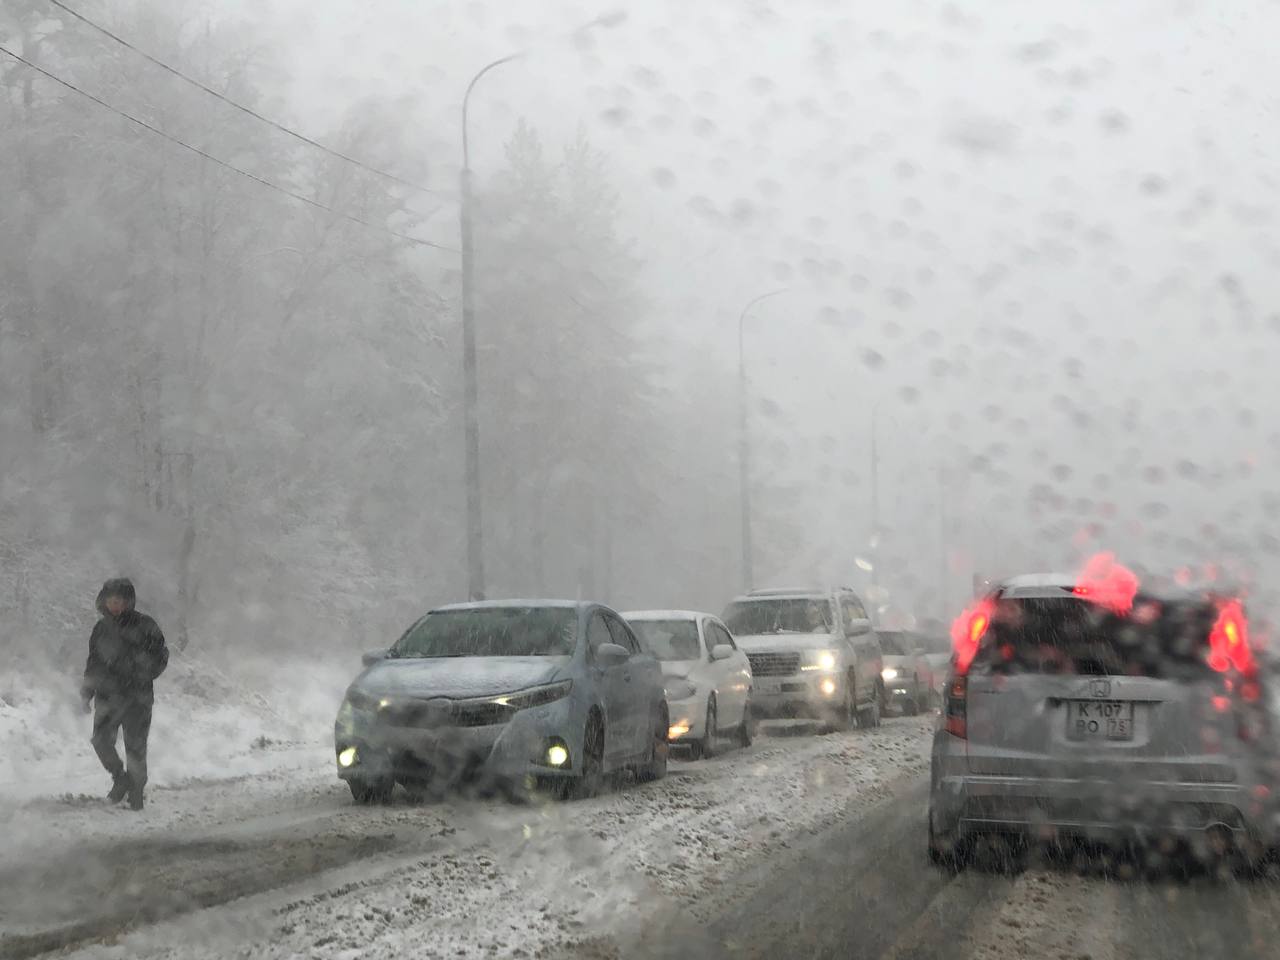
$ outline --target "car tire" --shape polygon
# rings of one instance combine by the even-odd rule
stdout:
[[[742,721],[738,731],[738,743],[741,748],[746,749],[752,745],[755,734],[755,721],[749,699],[744,706]]]
[[[718,721],[718,712],[715,698],[713,694],[708,699],[707,710],[705,718],[704,735],[699,745],[698,751],[703,759],[709,759],[715,756],[716,750],[716,732]]]
[[[599,795],[602,791],[604,783],[604,728],[599,718],[593,715],[588,721],[584,730],[582,756],[579,775],[566,783],[566,797],[572,799],[588,799]]]
[[[964,840],[958,841],[945,839],[937,834],[934,827],[932,809],[927,813],[928,827],[928,857],[931,864],[954,873],[963,869],[967,864],[968,845]]]
[[[640,771],[640,780],[647,782],[662,780],[667,774],[669,751],[669,716],[664,705],[658,710],[652,738],[651,739],[649,758]]]
[[[912,697],[903,704],[903,716],[917,716],[921,710],[921,702],[919,678],[917,676],[913,678],[913,688]]]
[[[377,778],[372,780],[356,779],[349,779],[347,783],[355,803],[363,805],[384,804],[390,800],[394,787],[394,780],[386,778]]]
[[[876,693],[870,706],[865,707],[858,712],[858,720],[860,728],[869,729],[879,728],[881,721],[881,700],[880,689],[877,685]]]
[[[844,699],[833,715],[832,726],[834,730],[842,732],[850,730],[858,721],[858,714],[856,706],[856,677],[851,671],[847,678],[846,689]]]

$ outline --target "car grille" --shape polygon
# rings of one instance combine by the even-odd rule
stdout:
[[[509,721],[515,712],[511,707],[486,700],[456,701],[441,698],[433,700],[415,700],[390,703],[379,712],[379,720],[391,726],[426,729],[434,729],[444,727],[472,727],[500,725]]]
[[[747,653],[753,676],[758,677],[768,677],[791,676],[797,673],[799,669],[799,653]]]

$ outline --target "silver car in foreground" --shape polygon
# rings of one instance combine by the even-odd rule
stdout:
[[[1263,676],[1251,652],[1244,610],[1236,600],[1205,595],[1153,596],[1138,591],[1136,578],[1086,584],[1064,576],[1036,575],[1008,580],[974,605],[953,627],[956,654],[933,747],[928,829],[931,859],[954,866],[966,862],[976,837],[1000,834],[1054,845],[1071,841],[1118,843],[1168,853],[1178,849],[1204,859],[1230,852],[1256,856],[1272,847],[1275,838],[1274,761]]]
[[[666,776],[668,716],[660,665],[616,612],[597,604],[562,601],[495,601],[441,607],[417,621],[389,650],[365,655],[367,668],[350,685],[335,724],[335,752],[338,776],[347,782],[357,802],[386,801],[398,781],[413,791],[465,783],[502,789],[540,783],[562,794],[591,795],[608,775],[631,769],[643,780]]]

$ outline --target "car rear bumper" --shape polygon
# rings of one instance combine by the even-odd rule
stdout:
[[[833,712],[844,702],[847,684],[842,674],[814,671],[814,674],[798,674],[786,677],[761,677],[753,679],[751,698],[752,711],[758,716],[778,718],[785,717],[811,717],[820,718]]]
[[[1226,829],[1274,846],[1276,836],[1274,810],[1268,798],[1249,785],[1238,783],[1197,783],[1031,778],[972,775],[944,776],[935,783],[931,801],[935,826],[941,832],[959,835],[992,832],[1017,833],[1048,840],[1060,833],[1084,835],[1093,838],[1199,834],[1214,829]]]

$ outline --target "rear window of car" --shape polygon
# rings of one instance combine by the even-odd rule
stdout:
[[[1214,621],[1214,607],[1204,603],[1138,597],[1130,614],[1117,614],[1101,606],[1075,597],[1037,597],[1033,598],[1001,598],[996,604],[988,634],[984,639],[975,665],[1000,673],[1136,676],[1181,680],[1199,679],[1211,672],[1207,662],[1208,637]]]

